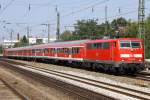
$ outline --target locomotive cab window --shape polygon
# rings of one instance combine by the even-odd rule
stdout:
[[[121,41],[120,43],[120,47],[123,48],[127,48],[132,47],[130,45],[130,41]]]
[[[132,48],[140,48],[141,46],[140,47],[141,43],[140,41],[131,41],[131,44]]]
[[[121,41],[120,43],[120,47],[123,48],[141,48],[141,42],[139,41]]]

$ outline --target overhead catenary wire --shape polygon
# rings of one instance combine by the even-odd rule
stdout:
[[[75,11],[73,11],[67,14],[64,14],[62,17],[68,16],[74,14],[81,12],[85,10],[87,10],[99,5],[103,4],[109,1],[110,0],[102,0],[104,1],[97,2],[93,4],[83,8],[79,9]]]
[[[94,7],[105,3],[109,1],[110,0],[104,0],[102,1],[96,0],[96,4],[94,1],[94,4],[88,6],[77,10],[69,13],[67,14],[62,15],[61,17],[63,17],[70,16],[70,15],[78,13],[88,9],[90,9]],[[53,22],[56,21],[56,18],[48,21],[44,21],[43,23],[49,22]],[[38,24],[36,25],[30,27],[35,27],[40,25]],[[92,2],[88,3],[91,4],[91,3]],[[57,24],[56,22],[55,24]],[[100,2],[97,2],[98,1]]]
[[[1,9],[0,15],[2,15],[2,14],[8,7],[12,5],[15,0],[11,0],[2,10],[2,6]]]
[[[116,18],[116,17],[125,15],[132,14],[138,12],[138,10],[131,10],[133,11],[129,11],[124,13],[117,14],[112,16],[108,16],[107,19]],[[34,28],[32,27],[37,27],[41,25],[42,24],[37,24],[30,27]],[[101,18],[97,18],[100,20],[105,20],[105,17]],[[150,9],[150,8],[146,8],[146,10]],[[51,24],[54,25],[56,25],[56,23]],[[25,29],[24,27],[23,29]]]
[[[70,15],[69,13],[67,14],[62,15],[61,17],[65,16],[63,17],[65,17],[69,16],[73,14],[77,14],[78,13],[86,10],[89,9],[93,8],[93,5],[95,4],[92,4],[86,7],[84,7],[80,9],[78,9],[74,11],[70,12]],[[134,10],[127,12],[119,14],[122,15],[126,15],[137,12],[136,10]],[[108,19],[114,18],[120,15],[114,15],[112,16],[108,16]],[[37,25],[31,25],[31,27],[36,27],[41,25],[39,24],[35,24]],[[48,21],[51,22],[51,23],[57,20],[56,19]],[[99,18],[97,19],[103,20],[106,18]],[[43,22],[45,23],[49,22],[47,21]],[[52,23],[55,24],[57,23]],[[106,0],[104,0],[104,1],[105,1]],[[97,6],[97,5],[96,4],[96,6]],[[87,8],[88,7],[90,8]],[[85,9],[86,8],[88,9]]]

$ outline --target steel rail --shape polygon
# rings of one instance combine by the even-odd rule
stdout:
[[[75,87],[70,90],[65,87],[65,88],[60,85],[54,84],[55,83],[58,81],[63,85],[65,84],[63,84],[64,82],[60,80],[55,81],[57,80],[56,79],[51,77],[52,78],[43,76],[40,74],[31,72],[31,71],[26,70],[18,68],[18,67],[8,63],[7,61],[6,63],[5,61],[5,65],[7,63],[7,65],[10,65],[5,67],[8,67],[17,71],[18,72],[19,71],[27,75],[27,74],[32,77],[35,78],[34,76],[38,76],[39,74],[39,78],[41,78],[40,82],[41,81],[43,81],[42,78],[45,78],[47,80],[43,80],[47,82],[47,84],[52,81],[53,81],[55,82],[51,84],[56,85],[54,86],[58,87],[69,92],[79,96],[80,97],[84,100],[84,99],[87,100],[92,100],[87,97],[89,95],[82,95],[85,93],[86,94],[92,95],[90,94],[97,96],[94,98],[99,98],[94,100],[98,100],[101,98],[99,97],[107,98],[109,100],[115,100],[115,98],[109,97],[105,95],[97,93],[93,91],[88,90],[83,88],[82,89],[79,87],[68,83],[64,83],[67,84],[65,86],[71,85],[69,86],[73,85],[71,86]],[[78,92],[73,92],[76,91],[78,90],[76,89],[81,89],[81,92],[84,92],[82,93]],[[52,80],[48,82],[49,81],[46,81],[50,79],[54,79]]]
[[[22,93],[16,90],[15,87],[14,87],[10,85],[5,81],[2,79],[0,79],[5,85],[9,88],[18,96],[23,100],[28,100],[28,97],[27,97]]]
[[[27,67],[32,69],[41,71],[47,73],[55,75],[66,78],[71,79],[77,81],[79,81],[86,84],[92,85],[97,87],[106,89],[112,91],[118,92],[129,96],[141,99],[146,99],[144,100],[148,99],[147,100],[149,99],[145,97],[141,97],[140,93],[141,94],[149,96],[150,94],[148,93],[143,92],[139,90],[134,90],[130,88],[120,86],[111,84],[110,83],[106,83],[98,81],[91,79],[86,78],[74,75],[72,75],[58,71],[51,70],[49,69],[41,68],[37,68],[36,66],[36,69],[34,65],[34,67],[30,65],[31,66],[25,66],[24,64],[24,67]],[[132,94],[134,91],[137,95]],[[132,93],[130,93],[126,91],[130,91]],[[114,86],[116,89],[113,89]],[[122,89],[124,91],[121,91]],[[111,89],[110,87],[111,85]],[[119,90],[120,88],[121,90]],[[100,85],[97,85],[98,84]],[[127,92],[124,92],[125,91]]]

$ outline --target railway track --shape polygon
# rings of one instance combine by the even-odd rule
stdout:
[[[122,75],[123,77],[131,78],[131,79],[137,79],[137,80],[147,81],[147,82],[150,82],[150,72],[149,73],[148,72],[141,72],[137,74]],[[24,64],[25,63],[15,62],[16,61],[10,60],[10,59],[3,59],[3,58],[0,58],[5,61],[9,61],[9,62],[14,63],[14,62],[18,64],[21,64],[21,65],[29,65],[29,66],[32,66],[30,64]],[[34,67],[36,67],[35,65]],[[33,66],[33,65],[32,65]],[[108,74],[109,74],[109,73]]]
[[[18,69],[24,72],[29,72],[36,76],[39,75],[43,77],[45,79],[50,79],[52,82],[52,79],[55,80],[56,83],[63,83],[64,86],[64,84],[71,85],[68,87],[75,87],[71,90],[69,90],[69,92],[76,93],[76,95],[78,95],[84,98],[85,99],[94,99],[92,98],[101,99],[99,98],[103,96],[103,98],[109,97],[109,99],[121,99],[121,98],[126,100],[128,99],[135,100],[133,99],[145,100],[149,100],[150,96],[150,91],[147,87],[146,90],[140,87],[132,86],[124,86],[126,85],[121,86],[120,84],[114,84],[107,82],[101,81],[94,79],[89,78],[80,76],[79,75],[75,75],[66,73],[60,71],[56,71],[43,68],[39,68],[35,67],[16,63],[17,64],[8,63],[7,61],[7,64],[16,69]],[[78,93],[75,92],[77,88],[78,90],[83,91],[83,94],[78,92]],[[93,95],[95,95],[90,98],[91,94]],[[60,85],[56,87],[58,87],[62,88]],[[66,85],[65,88],[62,89],[67,89]],[[84,92],[86,92],[86,96],[84,93]],[[57,79],[57,82],[56,81]],[[116,96],[117,95],[119,96]]]
[[[150,73],[146,72],[140,72],[142,73],[135,74],[135,78],[138,79],[146,81],[150,81]]]
[[[16,89],[8,84],[6,83],[8,82],[3,81],[5,80],[0,79],[0,100],[27,100],[27,98],[25,98],[22,94],[15,90]]]

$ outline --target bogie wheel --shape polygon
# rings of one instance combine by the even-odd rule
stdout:
[[[119,72],[118,73],[122,75],[124,75],[126,73],[123,67],[119,67],[118,70]]]

